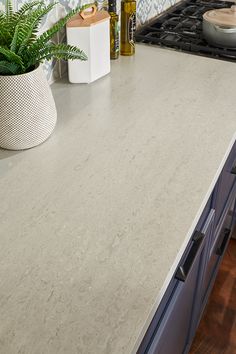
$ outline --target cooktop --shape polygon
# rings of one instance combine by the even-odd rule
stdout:
[[[213,9],[228,8],[232,6],[232,1],[200,0],[185,0],[172,7],[136,32],[136,41],[146,43],[173,48],[191,53],[225,60],[236,61],[236,49],[232,49],[213,46],[207,43],[203,36],[202,25],[202,15],[207,11]]]

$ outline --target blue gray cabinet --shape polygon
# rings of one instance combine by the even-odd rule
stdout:
[[[235,207],[233,213],[230,207],[235,204],[236,194],[236,145],[235,143],[223,168],[220,176],[204,210],[186,250],[164,296],[160,305],[141,344],[137,354],[187,354],[191,345],[192,341],[215,279],[219,265],[221,261],[230,237],[232,228],[236,222],[236,218]]]
[[[204,268],[202,273],[201,290],[198,295],[199,305],[199,311],[198,316],[196,319],[196,323],[198,324],[208,299],[210,293],[212,289],[217,273],[218,268],[223,256],[230,238],[233,228],[235,224],[235,216],[234,218],[235,210],[236,185],[234,182],[230,195],[228,196],[223,209],[222,214],[219,219],[220,221],[217,226],[218,227],[213,228],[213,231],[209,241],[208,250],[206,255],[206,259]],[[233,210],[231,209],[231,205],[234,205]],[[217,203],[215,206],[217,211]]]
[[[232,195],[232,190],[234,187],[236,176],[236,145],[235,143],[228,158],[224,166],[220,176],[217,183],[215,191],[215,208],[216,212],[215,217],[215,227],[217,227],[222,220],[223,215],[226,208],[227,203],[228,203],[230,198]]]
[[[215,209],[211,209],[205,224],[203,227],[203,234],[205,234],[206,241],[205,242],[205,252],[198,270],[198,283],[195,288],[195,293],[194,304],[191,315],[192,323],[191,321],[190,331],[188,339],[188,345],[187,350],[190,346],[196,331],[205,303],[204,301],[206,297],[210,275],[211,270],[209,267],[209,258],[210,258],[209,254],[213,237],[214,231],[215,213]]]
[[[195,293],[199,277],[199,268],[204,259],[206,248],[209,230],[207,229],[205,234],[196,231],[193,236],[190,249],[186,257],[178,268],[175,276],[176,284],[163,317],[161,323],[147,352],[149,354],[163,354],[172,353],[179,354],[184,353],[188,345],[188,334],[191,327],[192,311],[194,305]]]

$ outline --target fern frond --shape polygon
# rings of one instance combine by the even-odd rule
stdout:
[[[6,17],[4,13],[0,13],[0,30],[5,29],[5,28],[7,24]]]
[[[10,39],[10,34],[8,30],[8,23],[6,17],[6,15],[4,13],[0,12],[0,45],[2,44],[6,45]]]
[[[49,60],[53,58],[69,60],[80,60],[84,61],[88,59],[85,53],[77,47],[65,44],[61,44],[55,45],[51,44],[46,47],[41,51],[40,50],[39,54],[37,58],[37,61],[42,61],[45,59]]]
[[[59,32],[74,15],[83,10],[91,7],[91,4],[88,4],[81,7],[75,7],[77,8],[73,10],[68,13],[65,17],[61,19],[56,23],[48,30],[46,31],[41,35],[38,38],[32,45],[29,49],[31,51],[37,51],[41,48],[45,46],[57,32]]]
[[[19,71],[19,66],[15,63],[11,63],[7,61],[0,61],[0,74],[3,75],[16,75]]]
[[[5,31],[4,27],[0,27],[0,41],[1,45],[6,45],[8,44],[9,36],[8,38],[8,33],[9,32]]]
[[[18,34],[19,30],[19,24],[17,24],[15,28],[15,31],[13,36],[12,41],[10,45],[10,50],[15,53],[17,49]]]
[[[6,18],[7,22],[9,22],[13,14],[13,9],[11,0],[6,0],[6,6],[5,4],[6,8],[5,12],[6,14]]]
[[[5,12],[0,11],[0,75],[11,75],[20,74],[31,70],[42,61],[46,59],[50,60],[51,58],[70,60],[87,60],[86,54],[79,48],[64,44],[55,45],[49,41],[67,22],[73,16],[80,11],[92,6],[89,4],[80,8],[78,7],[67,14],[64,18],[60,20],[48,30],[38,37],[37,36],[39,25],[43,17],[49,13],[56,4],[54,2],[49,4],[48,6],[44,5],[44,0],[32,0],[32,2],[26,3],[16,12],[13,11],[11,0],[6,0],[6,8]]]
[[[47,6],[39,6],[39,8],[33,11],[32,12],[31,14],[27,16],[27,20],[26,23],[22,23],[22,25],[19,30],[19,33],[21,29],[22,31],[23,36],[22,36],[19,35],[20,39],[20,44],[18,52],[18,55],[21,55],[24,50],[25,50],[26,46],[30,44],[35,40],[37,31],[40,23],[43,17],[49,13],[55,5],[55,3],[52,3]],[[22,39],[21,41],[22,38],[23,37],[23,41]]]
[[[14,13],[14,20],[19,21],[29,12],[35,7],[38,6],[38,7],[43,5],[44,3],[45,2],[41,0],[37,0],[29,3],[24,3],[18,11]]]
[[[34,7],[38,6],[38,7],[43,5],[44,3],[44,1],[42,0],[34,0],[36,1],[28,2],[24,3],[18,11],[14,13],[17,15],[19,21],[21,18],[21,17],[26,15],[26,13],[32,10],[33,10]]]
[[[17,44],[17,48],[18,48],[23,44],[21,43],[25,42],[27,37],[32,36],[35,40],[36,36],[36,31],[34,32],[34,36],[33,35],[31,28],[31,25],[27,22],[20,22],[18,27],[17,36],[17,40],[16,38]],[[17,50],[16,51],[17,53]]]
[[[15,63],[22,68],[23,71],[25,68],[21,57],[16,54],[9,49],[1,47],[0,48],[0,54],[2,54],[7,60],[9,62]]]
[[[0,25],[4,24],[6,21],[6,17],[4,12],[0,11]]]

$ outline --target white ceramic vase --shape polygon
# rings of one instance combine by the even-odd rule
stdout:
[[[16,150],[21,150],[30,148],[40,144],[48,138],[52,132],[55,126],[57,118],[56,106],[52,94],[51,90],[41,66],[30,72],[21,75],[5,76],[0,76],[0,147],[5,149]]]

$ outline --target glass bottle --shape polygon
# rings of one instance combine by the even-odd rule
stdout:
[[[113,59],[117,59],[119,56],[119,17],[117,13],[116,4],[116,0],[109,0],[109,8],[108,10],[111,17],[110,20],[110,58]]]
[[[122,0],[121,3],[121,47],[120,51],[121,55],[124,55],[129,56],[134,54],[135,52],[135,41],[136,19],[136,1],[134,0]]]

